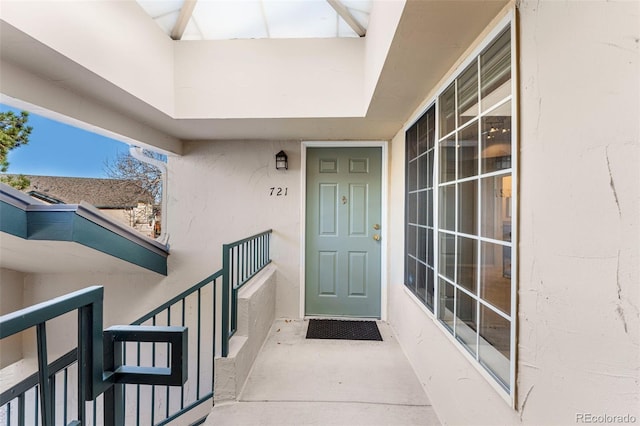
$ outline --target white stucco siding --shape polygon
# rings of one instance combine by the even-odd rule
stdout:
[[[0,268],[0,315],[4,315],[23,308],[24,274],[20,272],[4,268]],[[22,333],[0,341],[0,370],[8,365],[17,361],[22,358]]]
[[[640,175],[639,160],[640,28],[638,24],[640,5],[636,2],[522,2],[520,10],[521,129],[519,323],[519,403],[524,419],[530,422],[573,422],[577,413],[639,416],[640,398],[639,376],[640,354],[638,249],[640,245],[639,216]]]
[[[341,117],[364,116],[369,99],[363,97],[364,53],[365,39],[354,38],[350,39],[280,39],[193,41],[182,42],[175,45],[175,72],[176,118],[270,118],[293,117]]]
[[[269,229],[273,229],[271,240],[271,258],[278,267],[276,317],[298,317],[299,295],[299,278],[300,180],[300,143],[291,141],[206,141],[185,143],[184,156],[170,159],[168,227],[170,235],[171,253],[169,260],[169,275],[184,272],[193,282],[221,268],[221,247],[223,243],[232,242]],[[275,155],[282,149],[288,154],[289,170],[275,170]],[[278,197],[278,188],[283,188]]]
[[[450,424],[575,424],[581,414],[640,417],[639,404],[639,261],[639,121],[639,4],[635,2],[596,2],[520,1],[519,6],[519,187],[518,340],[515,408],[510,406],[403,288],[403,254],[404,131],[399,131],[392,143],[390,219],[392,223],[389,306],[390,321],[443,422]]]
[[[77,1],[70,3],[54,1],[9,1],[3,1],[0,17],[4,21],[67,58],[167,114],[172,114],[174,106],[173,89],[173,53],[172,42],[135,2],[125,1]],[[50,66],[45,72],[56,74],[52,78],[61,81],[79,78],[76,74],[63,67],[58,68]],[[31,51],[27,48],[20,59],[22,63],[42,62],[42,58],[30,57]]]

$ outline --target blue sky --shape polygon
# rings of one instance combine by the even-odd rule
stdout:
[[[105,161],[114,159],[119,152],[128,152],[128,145],[121,142],[30,113],[28,124],[33,127],[28,144],[19,147],[11,151],[8,156],[9,166],[7,173],[16,174],[78,177],[107,177],[104,172]],[[20,110],[0,103],[0,112],[13,111],[19,114]]]

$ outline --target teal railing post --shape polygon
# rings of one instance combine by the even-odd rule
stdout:
[[[222,316],[221,327],[222,331],[221,340],[221,351],[222,357],[227,357],[229,348],[230,329],[229,328],[230,323],[229,319],[230,313],[230,287],[231,283],[230,276],[230,258],[229,254],[230,250],[229,245],[225,244],[223,246],[223,265],[222,288]]]

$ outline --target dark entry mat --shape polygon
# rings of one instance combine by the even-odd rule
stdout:
[[[375,321],[355,321],[337,320],[311,319],[307,330],[306,339],[332,339],[355,340],[382,341],[383,340]]]

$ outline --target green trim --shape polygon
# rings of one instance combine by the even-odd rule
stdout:
[[[73,226],[73,241],[95,249],[121,259],[138,265],[166,276],[167,274],[167,254],[162,255],[143,247],[116,233],[108,230],[76,214]]]
[[[6,233],[25,239],[27,238],[27,211],[3,201],[0,204],[0,231]]]
[[[166,276],[167,272],[167,250],[161,250],[154,246],[146,247],[118,233],[104,227],[78,214],[77,210],[24,210],[1,200],[0,205],[0,231],[5,232],[29,240],[64,241],[74,242],[89,247],[120,259]]]

